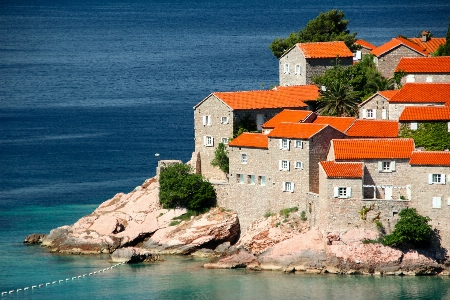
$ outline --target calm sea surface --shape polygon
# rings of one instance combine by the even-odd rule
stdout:
[[[342,9],[350,21],[349,30],[358,32],[358,37],[379,45],[398,35],[415,36],[424,29],[431,30],[435,36],[445,36],[450,14],[450,2],[441,0],[421,1],[255,1],[144,1],[132,0],[126,1],[0,0],[0,292],[58,281],[43,288],[16,292],[1,298],[48,299],[83,299],[91,297],[133,299],[442,299],[450,299],[450,278],[433,278],[287,275],[276,272],[250,272],[243,270],[205,270],[200,267],[204,261],[185,258],[169,258],[164,262],[150,265],[122,266],[103,273],[74,280],[64,280],[109,267],[108,256],[66,256],[50,254],[39,246],[22,246],[21,241],[28,233],[47,232],[53,228],[72,223],[118,192],[128,192],[156,173],[156,153],[160,153],[159,159],[189,159],[193,149],[193,106],[214,91],[231,91],[267,88],[277,82],[277,61],[268,48],[271,40],[298,30],[319,13],[334,8]]]

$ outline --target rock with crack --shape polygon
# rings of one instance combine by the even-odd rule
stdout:
[[[130,264],[133,263],[150,262],[161,261],[163,260],[158,254],[154,255],[150,251],[139,248],[131,247],[127,247],[123,248],[117,249],[111,254],[111,261],[119,263],[126,263]]]

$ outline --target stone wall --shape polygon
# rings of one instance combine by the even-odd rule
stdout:
[[[306,59],[306,84],[314,84],[313,79],[315,77],[324,75],[326,70],[332,68],[339,62],[340,65],[345,67],[353,65],[353,57],[348,58],[335,58],[313,59]]]
[[[406,106],[431,106],[429,105],[438,106],[442,106],[445,104],[441,103],[429,103],[423,102],[425,103],[389,103],[389,119],[392,120],[399,120],[399,118],[401,114]],[[426,101],[426,99],[423,100]]]
[[[387,99],[382,96],[378,94],[375,94],[371,99],[366,102],[362,103],[360,107],[359,108],[359,118],[362,119],[364,118],[363,110],[369,110],[371,109],[377,112],[374,113],[375,117],[373,118],[367,118],[366,116],[366,119],[371,119],[382,120],[383,114],[383,110],[387,111],[386,112],[386,118],[387,120],[392,119],[389,114],[389,103]]]
[[[450,82],[450,73],[443,74],[441,73],[408,73],[408,75],[413,75],[414,77],[414,81],[412,82],[420,83],[425,82],[446,83]],[[404,76],[401,80],[401,84],[403,85],[405,84],[407,80],[407,76]]]
[[[403,45],[401,45],[379,56],[375,61],[378,69],[384,78],[390,78],[394,77],[394,72],[399,62],[402,57],[424,57],[420,54]]]
[[[280,85],[283,86],[302,85],[306,85],[306,61],[304,56],[301,50],[296,46],[289,52],[282,56],[279,60],[279,77]],[[300,67],[301,71],[300,73],[296,72],[296,64]],[[289,72],[285,72],[285,66],[287,63],[289,66]]]

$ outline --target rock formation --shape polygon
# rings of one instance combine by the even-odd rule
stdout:
[[[126,263],[130,263],[151,262],[160,261],[164,260],[158,255],[154,255],[149,251],[139,248],[133,247],[127,247],[123,248],[117,249],[111,254],[111,261],[120,263],[124,262]]]

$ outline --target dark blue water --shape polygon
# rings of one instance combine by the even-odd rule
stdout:
[[[398,35],[415,36],[424,29],[431,30],[435,36],[445,36],[450,12],[449,1],[381,1],[366,3],[359,1],[207,1],[94,1],[0,0],[0,292],[78,275],[110,265],[106,257],[80,257],[53,255],[38,247],[26,247],[21,244],[24,236],[33,232],[46,232],[55,227],[72,223],[118,192],[127,192],[155,174],[156,158],[189,160],[193,149],[193,106],[214,91],[230,91],[266,88],[278,82],[277,61],[268,48],[270,41],[300,29],[320,12],[335,8],[342,9],[350,21],[349,30],[358,32],[358,37],[379,45]],[[40,299],[83,298],[95,296],[110,298],[200,299],[261,298],[337,299],[351,295],[356,299],[378,299],[384,290],[383,298],[449,299],[448,278],[385,278],[322,276],[292,276],[275,273],[250,273],[243,271],[209,271],[199,268],[202,262],[172,260],[153,266],[122,266],[116,270],[80,281],[54,285],[38,291],[14,293],[12,297]]]

